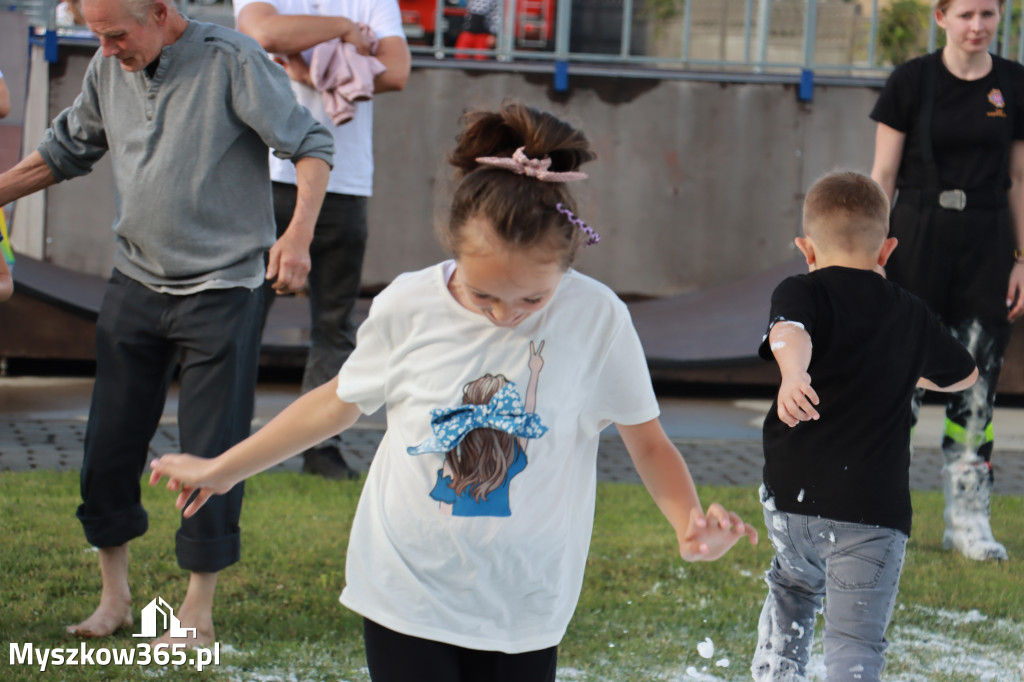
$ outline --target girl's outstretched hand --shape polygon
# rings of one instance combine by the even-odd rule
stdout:
[[[213,475],[214,460],[197,457],[185,454],[170,454],[150,461],[152,472],[149,482],[150,486],[157,485],[164,476],[168,478],[166,487],[170,490],[179,492],[175,505],[178,509],[183,509],[183,517],[188,518],[194,515],[212,495],[227,493],[235,483],[217,480]],[[188,503],[194,494],[194,499]]]
[[[699,509],[693,509],[685,535],[680,538],[680,554],[685,561],[712,561],[721,557],[744,536],[748,537],[752,545],[758,543],[758,535],[756,529],[743,521],[736,513],[728,511],[718,503],[711,503],[705,516]]]

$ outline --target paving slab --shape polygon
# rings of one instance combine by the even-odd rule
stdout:
[[[92,380],[87,378],[0,377],[0,471],[80,471]],[[709,399],[661,397],[663,427],[685,458],[697,484],[756,488],[760,481],[762,462],[760,425],[771,401],[750,399]],[[1024,409],[998,407],[994,420],[997,437],[995,495],[1024,495]],[[940,405],[926,405],[914,437],[915,452],[910,471],[911,487],[916,490],[940,490],[942,458],[938,445],[944,416]],[[343,436],[346,458],[353,469],[367,471],[385,430],[383,413],[363,417]],[[597,464],[598,480],[631,483],[640,482],[622,442],[612,427],[601,436]],[[299,395],[298,387],[291,384],[262,384],[257,393],[254,429],[259,428]],[[177,393],[172,389],[161,423],[150,445],[151,456],[180,451],[176,418]],[[275,467],[276,471],[301,471],[301,458],[293,458]]]
[[[80,421],[0,420],[0,471],[29,471],[38,470],[73,471],[81,468],[85,423]],[[686,460],[696,483],[704,485],[756,487],[760,484],[762,457],[760,441],[748,439],[709,439],[673,438],[674,442]],[[597,462],[598,480],[630,483],[641,483],[620,437],[612,433],[601,437]],[[345,456],[350,466],[359,471],[367,471],[383,434],[383,429],[375,427],[357,427],[344,434]],[[911,488],[917,490],[936,490],[941,488],[942,455],[939,449],[917,447],[911,467]],[[998,453],[995,464],[996,480],[994,493],[1004,495],[1024,495],[1024,452]],[[161,424],[150,446],[150,456],[180,451],[177,428],[174,424]],[[301,458],[296,457],[274,467],[273,471],[301,471]]]

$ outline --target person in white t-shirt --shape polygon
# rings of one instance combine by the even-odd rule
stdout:
[[[353,45],[363,55],[372,47],[358,27],[365,24],[377,38],[375,56],[386,69],[373,79],[373,96],[404,89],[410,73],[410,59],[397,0],[233,0],[237,29],[256,39],[288,71],[296,97],[334,136],[336,161],[329,178],[327,190],[309,249],[311,262],[308,283],[311,322],[310,348],[303,374],[302,391],[307,392],[334,377],[354,348],[357,328],[353,314],[360,291],[362,269],[368,233],[367,218],[369,198],[372,194],[374,163],[372,145],[374,100],[352,101],[353,117],[337,126],[326,110],[322,93],[313,86],[309,74],[313,48],[334,38]],[[279,235],[285,233],[299,197],[294,165],[269,154],[275,216]],[[343,458],[341,439],[337,434],[303,453],[303,471],[334,479],[352,479],[358,476]],[[276,296],[268,279],[264,292],[268,312]]]
[[[615,422],[645,486],[676,532],[682,557],[689,561],[717,559],[745,535],[756,543],[756,530],[716,503],[704,511],[683,458],[664,432],[641,345],[625,306],[609,288],[570,268],[578,251],[599,237],[580,217],[566,182],[586,177],[577,168],[595,157],[584,134],[558,118],[513,101],[496,112],[470,112],[451,158],[457,182],[444,241],[455,259],[400,276],[376,298],[351,356],[334,380],[304,395],[251,438],[212,461],[170,454],[153,461],[152,485],[165,476],[186,516],[229,486],[352,424],[359,415],[386,406],[388,427],[370,469],[351,529],[342,603],[363,616],[368,668],[374,682],[418,680],[555,680],[557,650],[579,598],[593,524],[597,451],[601,430]]]
[[[55,13],[56,22],[59,27],[85,27],[86,23],[81,11],[81,0],[63,0],[57,4]]]

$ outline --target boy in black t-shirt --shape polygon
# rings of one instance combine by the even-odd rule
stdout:
[[[754,680],[804,679],[817,615],[824,601],[824,648],[828,680],[879,680],[884,665],[885,633],[892,612],[911,523],[909,476],[910,397],[916,385],[943,391],[962,390],[978,377],[972,358],[919,299],[884,278],[882,269],[897,243],[888,233],[888,199],[879,185],[860,173],[838,172],[827,175],[810,188],[804,204],[804,237],[795,239],[812,272],[786,279],[773,291],[769,331],[759,351],[763,358],[778,361],[782,377],[778,397],[765,420],[763,432],[765,463],[761,493],[766,524],[777,554],[767,575],[769,593],[760,617],[758,643],[752,665]]]

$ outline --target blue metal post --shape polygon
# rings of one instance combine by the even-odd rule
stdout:
[[[934,52],[936,48],[937,26],[934,15],[934,12],[929,12],[930,20],[928,42],[928,53]]]
[[[44,42],[44,58],[49,63],[56,63],[58,59],[59,46],[57,32],[53,28],[46,30]]]
[[[870,35],[868,53],[868,66],[873,68],[876,64],[876,52],[878,32],[878,0],[872,0],[872,12],[870,30]]]
[[[804,30],[804,52],[803,65],[805,69],[809,69],[813,68],[815,58],[816,40],[817,18],[817,0],[806,0]]]
[[[555,60],[554,67],[554,89],[560,92],[567,91],[569,87],[569,45],[572,5],[572,0],[558,0],[556,8]]]
[[[817,0],[806,0],[804,31],[804,62],[797,94],[798,99],[803,102],[813,101],[814,79],[813,67],[815,62],[816,35],[817,23]]]
[[[623,5],[623,13],[621,34],[620,47],[620,56],[623,58],[629,58],[631,51],[631,38],[633,19],[633,0],[624,0]]]
[[[692,24],[692,8],[693,4],[692,0],[686,0],[684,8],[683,44],[682,49],[681,59],[685,62],[689,60],[690,52],[691,30]]]
[[[1019,41],[1016,60],[1020,62],[1024,60],[1024,26],[1022,26],[1022,30],[1020,32]],[[1024,14],[1024,1],[1022,1],[1022,14]]]
[[[753,0],[746,0],[744,18],[744,62],[749,64],[751,56],[751,40],[753,17]]]
[[[516,0],[508,0],[505,5],[505,10],[502,16],[502,23],[498,37],[497,52],[497,59],[503,62],[507,62],[512,60],[515,48],[516,30],[516,25],[518,13],[518,4]]]
[[[809,102],[813,100],[814,86],[814,71],[810,69],[804,68],[801,72],[797,95],[798,100],[802,102]]]
[[[1003,14],[1002,21],[1003,30],[1000,51],[1001,56],[1008,59],[1010,58],[1010,43],[1011,35],[1012,9],[1013,1],[1006,3],[1005,10]]]
[[[770,0],[759,0],[758,35],[757,39],[758,43],[757,62],[755,69],[755,73],[762,73],[767,56],[768,38],[769,40],[771,19],[770,8]]]
[[[435,7],[434,42],[435,57],[439,59],[444,58],[444,17],[443,12],[444,8],[444,4],[443,0],[438,0]]]

